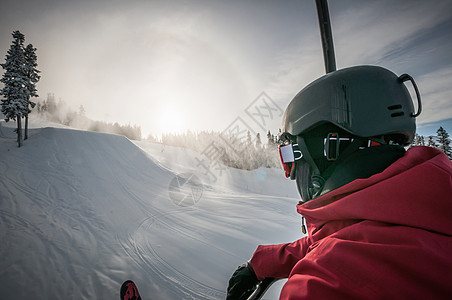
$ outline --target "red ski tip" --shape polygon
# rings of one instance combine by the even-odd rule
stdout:
[[[134,282],[130,280],[126,280],[122,285],[120,291],[120,299],[123,300],[141,300],[141,298],[137,288]]]

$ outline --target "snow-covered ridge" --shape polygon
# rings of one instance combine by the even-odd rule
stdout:
[[[288,242],[300,237],[299,220],[294,208],[297,200],[295,187],[284,181],[279,170],[242,171],[228,168],[217,182],[209,182],[195,206],[178,206],[169,198],[168,188],[177,173],[189,172],[203,176],[196,166],[198,154],[182,149],[168,147],[162,152],[159,144],[134,143],[121,136],[59,128],[35,128],[30,130],[29,139],[18,149],[13,135],[3,122],[0,127],[0,250],[2,259],[0,263],[0,298],[27,299],[113,299],[118,297],[120,284],[127,279],[135,279],[144,299],[224,299],[228,278],[237,266],[249,258],[257,244]],[[278,286],[274,292],[269,294],[268,299],[276,298]]]

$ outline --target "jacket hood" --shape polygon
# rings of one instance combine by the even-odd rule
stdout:
[[[452,236],[452,163],[444,153],[431,147],[417,146],[409,149],[404,156],[392,164],[382,172],[365,179],[358,179],[306,203],[297,206],[297,210],[306,219],[309,231],[311,235],[321,228],[327,223],[337,221],[369,220],[397,225],[414,227]]]

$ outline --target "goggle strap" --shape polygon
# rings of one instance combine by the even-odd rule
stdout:
[[[311,173],[314,175],[320,175],[320,173],[319,169],[317,165],[314,161],[308,149],[305,141],[303,137],[299,136],[298,135],[297,140],[298,146],[301,152],[302,154],[303,152],[303,157],[306,161],[311,167],[313,172]],[[292,178],[290,179],[295,179],[295,175],[294,173],[294,178],[290,177]]]
[[[368,145],[366,144],[368,140],[368,139],[357,137],[352,140],[351,143],[340,153],[342,158],[343,157],[347,157],[352,153],[359,149],[364,145]],[[334,163],[323,172],[324,177],[327,178],[332,174],[337,165],[338,164]]]
[[[335,161],[339,157],[340,145],[340,139],[338,133],[328,133],[326,140],[325,138],[324,149],[324,155],[328,161]]]

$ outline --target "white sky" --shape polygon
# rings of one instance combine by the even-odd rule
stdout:
[[[42,71],[38,89],[41,99],[50,91],[76,109],[82,104],[89,117],[100,120],[141,125],[143,135],[178,131],[223,130],[239,117],[252,128],[258,130],[244,111],[264,91],[283,111],[294,95],[310,82],[324,74],[315,0],[283,1],[254,0],[244,1],[234,0],[112,1],[3,0],[0,21],[0,60],[3,61],[12,40],[11,31],[18,30],[25,34],[27,44],[32,43],[38,50],[38,68]],[[394,0],[330,0],[329,4],[338,68],[364,64],[380,65],[398,74],[408,73],[416,79],[423,97],[424,110],[417,122],[424,123],[452,118],[452,31],[452,1]],[[268,128],[275,132],[280,126],[281,119],[277,116]]]

